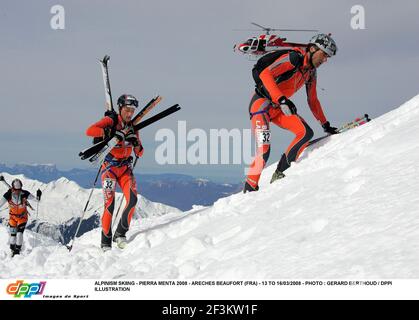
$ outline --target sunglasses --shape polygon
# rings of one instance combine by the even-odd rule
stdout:
[[[138,107],[138,101],[134,100],[127,100],[123,106],[133,106]]]

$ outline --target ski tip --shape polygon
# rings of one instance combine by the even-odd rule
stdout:
[[[99,62],[105,67],[107,67],[108,62],[110,59],[111,58],[107,55],[105,55],[103,59],[99,59]]]
[[[81,160],[85,160],[89,157],[87,156],[86,155],[86,154],[82,152],[81,153],[80,151],[79,156]]]

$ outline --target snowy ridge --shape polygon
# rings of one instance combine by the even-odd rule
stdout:
[[[40,239],[33,249],[30,244],[33,233],[25,232],[25,255],[10,258],[7,254],[7,236],[5,227],[0,227],[0,277],[53,278],[225,278],[232,279],[255,278],[263,279],[276,278],[419,278],[419,183],[419,145],[417,138],[419,131],[419,95],[400,107],[363,126],[328,139],[310,147],[286,173],[287,177],[270,185],[269,180],[275,164],[264,171],[259,192],[244,194],[240,193],[217,201],[211,208],[197,207],[183,214],[171,213],[161,216],[134,220],[128,235],[128,247],[123,251],[116,249],[103,254],[99,248],[100,229],[92,230],[79,238],[70,254],[65,247]]]
[[[63,177],[55,181],[45,184],[35,180],[29,179],[22,175],[13,175],[2,173],[6,180],[10,183],[13,179],[18,178],[22,180],[25,189],[36,195],[36,189],[40,188],[43,192],[42,200],[39,204],[37,220],[36,218],[36,202],[31,203],[35,211],[29,210],[31,217],[28,222],[27,228],[38,232],[64,244],[68,243],[74,234],[86,202],[90,193],[90,189],[81,188],[78,184]],[[101,189],[95,189],[83,220],[79,235],[98,227],[100,224],[100,216],[103,211],[103,197]],[[146,218],[160,216],[169,213],[180,213],[180,210],[160,203],[152,202],[145,198],[139,195],[134,220],[139,217]],[[0,220],[5,220],[9,216],[4,206],[0,216]],[[117,192],[116,199],[117,206],[115,212],[116,213],[122,198],[122,193]],[[1,195],[8,190],[5,185],[1,183],[0,188]],[[125,201],[123,201],[119,216],[125,205]]]
[[[7,173],[1,173],[9,183],[15,178],[21,179],[25,189],[36,195],[37,188],[41,189],[43,193],[42,200],[39,205],[39,209],[38,220],[48,222],[54,224],[59,224],[80,216],[90,193],[90,189],[85,189],[79,186],[78,184],[63,177],[55,181],[45,184],[35,180],[29,179],[22,175],[11,175]],[[162,215],[171,212],[181,212],[180,210],[166,205],[150,201],[139,195],[137,206],[137,213],[143,217],[148,217],[156,215]],[[102,212],[103,208],[103,195],[101,189],[96,188],[93,193],[89,206],[84,218],[88,218],[96,212]],[[123,193],[117,192],[116,201],[118,207]],[[0,195],[8,190],[4,184],[0,184]],[[95,186],[100,188],[100,180]],[[36,205],[32,206],[36,209]]]
[[[178,208],[183,211],[190,210],[193,205],[203,205],[207,206],[211,205],[220,197],[237,193],[241,188],[241,183],[225,184],[181,174],[162,173],[158,174],[142,174],[140,169],[135,175],[138,183],[138,192],[151,201],[163,203],[169,206]],[[6,172],[12,175],[24,174],[27,178],[47,183],[57,180],[62,177],[75,182],[83,188],[89,189],[92,185],[92,180],[96,173],[94,169],[85,169],[75,168],[68,171],[60,171],[56,167],[51,165],[17,164],[10,166],[0,163],[0,172]],[[183,194],[188,194],[188,197],[184,197]]]

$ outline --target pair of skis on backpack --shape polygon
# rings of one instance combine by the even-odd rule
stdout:
[[[362,125],[370,121],[371,121],[368,114],[365,114],[361,117],[356,118],[354,121],[345,124],[338,129],[338,133],[341,133],[349,130]],[[312,145],[332,135],[330,134],[328,134],[321,137],[311,140],[308,145]]]
[[[136,131],[146,127],[151,124],[164,118],[181,109],[179,105],[176,104],[153,116],[148,119],[141,122],[144,116],[154,108],[160,102],[162,98],[159,96],[157,96],[152,99],[147,104],[132,120],[133,127],[134,131]],[[107,154],[117,145],[118,141],[117,137],[109,137],[80,152],[79,155],[82,160],[88,159],[93,165],[97,165],[102,163]]]
[[[135,132],[181,109],[177,103],[171,107],[170,107],[150,118],[142,122],[141,121],[145,115],[151,111],[162,99],[160,96],[156,96],[148,102],[146,106],[136,114],[132,120],[132,126]],[[115,136],[111,136],[80,152],[79,155],[82,160],[89,159],[89,162],[96,166],[102,163],[109,152],[118,144],[118,140]],[[111,56],[105,55],[103,59],[99,61],[101,68],[105,91],[106,105],[107,111],[114,112],[111,90],[108,65]]]

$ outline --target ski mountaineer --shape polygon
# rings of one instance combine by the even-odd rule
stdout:
[[[316,70],[331,57],[335,55],[337,50],[336,44],[330,35],[318,34],[311,39],[305,50],[297,47],[292,49],[275,51],[260,58],[253,68],[253,76],[256,83],[256,89],[250,103],[249,110],[252,127],[256,140],[256,155],[249,169],[243,192],[250,192],[259,190],[258,182],[262,171],[268,160],[270,152],[270,139],[271,135],[270,122],[295,134],[294,139],[283,154],[271,179],[271,183],[285,176],[283,172],[290,167],[290,163],[296,160],[308,144],[314,133],[302,117],[297,113],[297,109],[293,102],[289,99],[305,84],[309,108],[314,116],[320,123],[327,134],[337,134],[337,128],[331,126],[324,114],[316,93]]]
[[[102,184],[104,196],[104,210],[102,218],[102,226],[101,247],[103,251],[107,251],[111,249],[112,245],[112,241],[116,243],[118,247],[123,248],[126,246],[126,233],[129,228],[131,220],[135,211],[135,206],[137,202],[137,187],[135,178],[132,169],[132,150],[137,158],[143,156],[143,147],[140,140],[139,133],[133,131],[131,120],[135,111],[138,106],[138,101],[133,95],[125,94],[119,97],[117,102],[119,109],[119,113],[108,111],[100,121],[92,125],[87,129],[86,135],[97,138],[101,137],[104,138],[115,136],[119,139],[118,143],[110,152],[106,157],[102,165]],[[112,239],[112,218],[115,205],[115,192],[117,182],[125,195],[126,205],[123,212],[114,235]]]
[[[28,200],[33,200],[40,201],[43,192],[38,188],[36,197],[32,195],[29,191],[22,189],[23,185],[21,180],[17,179],[14,179],[11,184],[11,188],[6,192],[0,200],[0,207],[7,203],[9,204],[9,227],[10,235],[9,242],[12,256],[20,254],[23,243],[23,235],[28,219]],[[0,180],[4,181],[4,177],[0,175]]]

